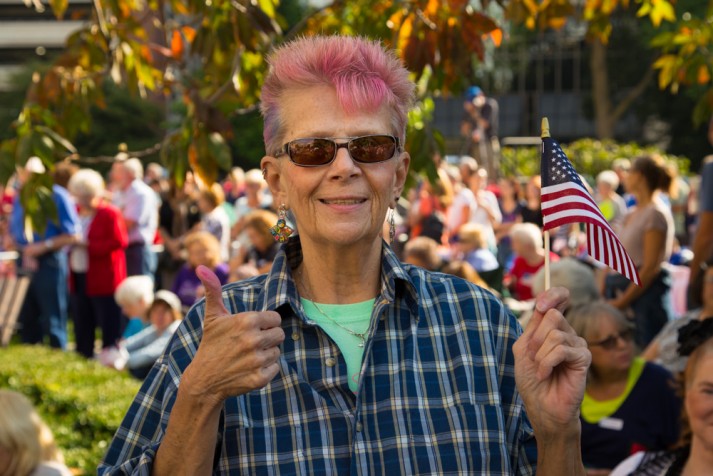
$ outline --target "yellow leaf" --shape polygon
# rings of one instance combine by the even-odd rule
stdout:
[[[675,21],[675,14],[674,9],[671,3],[666,0],[652,0],[653,8],[650,14],[650,18],[654,26],[658,27],[664,19],[671,22]]]
[[[698,84],[706,84],[710,81],[711,77],[707,66],[705,65],[701,65],[698,70],[697,80]]]

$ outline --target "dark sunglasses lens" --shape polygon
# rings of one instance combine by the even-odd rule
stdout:
[[[308,166],[314,166],[327,164],[332,160],[335,154],[335,143],[327,139],[310,138],[306,139],[298,139],[289,143],[288,149],[288,153],[292,161],[299,165]]]
[[[382,135],[374,135],[356,138],[350,141],[349,146],[349,153],[354,160],[365,163],[374,163],[388,160],[393,157],[396,149],[396,141],[392,136]]]

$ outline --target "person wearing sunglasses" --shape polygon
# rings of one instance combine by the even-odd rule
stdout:
[[[404,145],[407,116],[415,86],[395,54],[364,38],[314,36],[284,44],[271,55],[261,98],[266,154],[260,165],[279,214],[272,233],[282,244],[268,273],[222,287],[208,268],[198,267],[207,297],[191,309],[164,354],[151,370],[100,466],[98,474],[386,474],[507,474],[584,475],[579,448],[579,407],[584,389],[590,353],[557,309],[566,303],[566,290],[558,287],[539,297],[536,314],[523,334],[516,320],[493,295],[467,281],[400,262],[389,245],[389,232],[382,232],[389,209],[395,208],[406,183],[410,159]]]
[[[567,314],[567,319],[578,334],[586,340],[592,355],[592,360],[581,410],[582,436],[582,456],[589,476],[605,476],[620,462],[640,449],[654,451],[667,449],[676,442],[679,434],[679,417],[681,404],[673,386],[672,375],[664,368],[635,356],[634,334],[632,325],[622,312],[602,300],[598,300],[571,309]]]

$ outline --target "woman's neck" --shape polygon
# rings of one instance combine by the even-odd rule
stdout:
[[[694,436],[691,445],[691,452],[682,472],[682,476],[705,476],[710,475],[711,469],[713,466],[713,451],[707,449],[705,444]]]
[[[341,247],[335,246],[324,246],[302,241],[303,262],[294,274],[299,290],[304,298],[321,303],[330,304],[347,304],[365,301],[373,298],[380,292],[381,258],[382,250],[380,237],[378,241],[365,246],[353,245]]]
[[[605,390],[609,388],[615,388],[627,382],[629,374],[630,368],[625,369],[620,369],[603,371],[600,369],[592,369],[587,384],[588,390],[590,389]]]
[[[655,196],[655,192],[652,192],[648,190],[640,190],[634,194],[636,199],[636,203],[638,207],[643,207],[650,204],[653,200]]]

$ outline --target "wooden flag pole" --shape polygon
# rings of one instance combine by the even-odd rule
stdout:
[[[545,291],[550,290],[550,239],[549,232],[547,229],[544,233],[545,265],[544,263],[545,271]],[[542,139],[550,137],[549,124],[547,117],[543,117],[541,123],[541,137]]]

